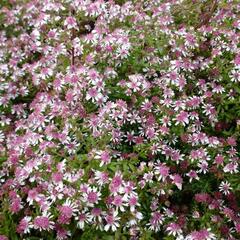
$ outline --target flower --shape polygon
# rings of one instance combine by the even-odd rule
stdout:
[[[165,163],[162,163],[158,162],[155,167],[155,174],[158,175],[159,175],[158,180],[161,181],[159,180],[165,181],[165,179],[169,176],[169,172],[170,168],[168,166],[167,167]]]
[[[195,231],[190,234],[187,237],[186,235],[186,240],[213,240],[217,239],[215,235],[211,232],[211,229],[203,229],[199,231]]]
[[[122,187],[123,183],[122,174],[119,172],[117,172],[114,177],[113,177],[109,186],[109,188],[111,192],[116,194],[118,192],[122,192],[123,190],[123,185]]]
[[[4,236],[5,235],[0,235],[0,240],[8,240],[8,237]]]
[[[86,191],[86,192],[83,193],[83,199],[82,197],[83,202],[87,204],[87,205],[92,207],[96,204],[97,204],[100,199],[101,194],[96,187],[90,188],[92,187],[88,187]]]
[[[62,223],[66,224],[69,223],[70,219],[72,216],[76,216],[76,215],[78,212],[77,205],[73,202],[71,202],[68,198],[63,205],[58,207],[60,214],[58,221],[58,222],[64,224]]]
[[[41,231],[46,230],[48,231],[54,228],[54,222],[50,220],[52,217],[53,216],[49,213],[45,212],[42,214],[44,215],[38,216],[33,220],[33,226],[35,229],[39,229]]]
[[[87,213],[85,209],[84,211],[79,214],[76,218],[78,220],[77,225],[80,229],[84,229],[86,223],[88,224],[91,220],[91,216],[88,212]]]
[[[146,225],[148,225],[150,230],[152,230],[156,232],[159,231],[163,222],[164,218],[162,214],[159,212],[158,211],[151,213],[151,215],[150,222]]]
[[[31,223],[31,217],[27,216],[25,216],[19,223],[16,230],[17,230],[17,232],[21,234],[22,233],[26,234],[31,232],[30,231],[30,229],[34,226]]]
[[[104,226],[104,230],[107,231],[109,231],[111,229],[113,232],[117,230],[117,229],[120,225],[118,221],[120,220],[120,217],[118,217],[118,213],[115,211],[112,213],[110,213],[105,216],[106,225]]]
[[[171,223],[167,226],[166,231],[170,233],[169,234],[174,236],[175,237],[176,235],[180,235],[182,234],[182,230],[180,226],[178,225],[180,224],[175,223]]]
[[[230,183],[226,181],[224,181],[226,182],[222,181],[219,187],[220,192],[222,192],[226,195],[228,195],[232,189]]]
[[[189,170],[191,171],[186,174],[190,179],[189,180],[190,184],[191,183],[193,179],[199,180],[200,179],[199,176],[198,176],[196,171],[192,170]]]
[[[119,208],[120,210],[120,211],[124,212],[125,210],[125,208],[124,207],[128,204],[126,203],[127,199],[126,195],[123,196],[123,197],[119,195],[115,195],[113,199],[112,204],[116,207],[116,211],[118,211]]]
[[[135,208],[136,206],[140,206],[139,201],[138,203],[138,198],[135,194],[131,194],[128,198],[128,203],[130,207],[130,211],[133,212],[135,212]]]
[[[109,151],[97,151],[96,154],[98,154],[94,157],[97,159],[100,159],[100,167],[102,167],[102,166],[110,163],[111,161],[111,157]]]
[[[229,73],[230,79],[233,83],[234,82],[240,82],[240,74],[238,69],[233,69],[232,71],[231,69],[230,75]]]
[[[70,16],[66,18],[64,22],[64,24],[67,28],[68,29],[76,28],[77,30],[77,22],[75,18],[71,16]]]
[[[94,177],[97,182],[98,185],[100,186],[104,185],[110,181],[109,176],[108,178],[108,174],[107,172],[103,172],[96,170],[95,171],[95,177]]]
[[[182,188],[183,179],[182,178],[179,174],[173,174],[175,175],[171,175],[170,178],[171,178],[173,183],[174,183],[180,191]]]
[[[175,122],[176,120],[176,125],[181,124],[184,126],[189,123],[189,118],[188,120],[189,114],[187,112],[183,111],[181,111],[176,117]]]
[[[57,227],[57,240],[61,240],[68,239],[71,235],[70,231],[67,231],[66,229],[59,227]]]
[[[237,173],[238,171],[238,164],[233,162],[226,164],[224,168],[223,169],[224,172],[229,173],[227,172],[233,173]]]

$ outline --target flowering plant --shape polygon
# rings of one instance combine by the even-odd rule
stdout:
[[[130,239],[201,240],[224,239],[232,240],[240,238],[239,132],[240,128],[240,19],[240,6],[237,0],[134,0],[130,1],[78,0],[2,0],[0,15],[0,158],[1,162],[0,175],[0,220],[0,239]]]

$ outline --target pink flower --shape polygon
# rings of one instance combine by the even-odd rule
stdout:
[[[107,214],[105,217],[106,225],[104,226],[104,230],[107,231],[111,229],[113,232],[117,230],[117,229],[120,225],[119,224],[120,216],[119,218],[116,211],[114,211],[113,214]]]
[[[89,206],[93,207],[95,203],[96,205],[100,199],[101,194],[98,190],[98,189],[94,187],[92,188],[88,187],[90,188],[87,188],[87,191],[83,193],[83,202],[87,204]]]
[[[195,194],[195,200],[198,202],[202,203],[206,203],[210,201],[210,197],[209,194],[205,193],[198,193],[200,194]]]
[[[94,177],[97,182],[98,185],[101,186],[109,182],[110,178],[109,180],[108,173],[106,172],[97,171],[96,169],[95,173],[95,177]]]
[[[167,167],[165,163],[158,163],[155,168],[155,174],[159,175],[158,180],[162,180],[165,181],[165,179],[169,176],[169,172],[170,168],[168,166]]]
[[[236,144],[236,139],[233,137],[228,137],[227,139],[227,143],[232,146],[236,146],[237,142]]]
[[[33,227],[31,223],[30,224],[31,218],[32,217],[25,216],[20,222],[17,227],[17,229],[16,229],[18,233],[22,234],[23,233],[25,234],[30,233],[30,228]]]
[[[141,206],[140,205],[138,201],[138,197],[132,194],[132,195],[129,196],[128,203],[130,207],[130,211],[133,212],[135,211],[135,207],[137,206]]]
[[[5,235],[0,235],[0,240],[8,240],[8,237],[4,236]]]
[[[39,229],[40,231],[45,230],[50,230],[54,228],[54,222],[49,219],[52,217],[49,213],[45,213],[41,216],[37,216],[33,221],[33,226],[35,229]]]
[[[91,218],[90,214],[85,212],[81,212],[83,213],[80,213],[77,219],[78,219],[77,225],[80,229],[84,229],[85,224],[90,222]]]
[[[240,54],[236,55],[236,56],[234,60],[234,64],[238,66],[240,66]]]
[[[61,227],[57,227],[56,231],[57,229],[57,240],[61,240],[68,239],[71,235],[70,231],[68,231],[65,229]]]
[[[209,231],[212,229],[203,229],[199,231],[195,231],[191,233],[191,234],[186,237],[186,240],[215,240],[216,238],[216,236],[212,233]]]
[[[71,16],[69,17],[67,17],[64,22],[64,24],[67,28],[68,29],[72,29],[73,28],[77,29],[77,22],[75,18]]]
[[[167,232],[169,232],[169,234],[174,236],[179,235],[183,234],[182,233],[182,230],[179,224],[175,223],[170,223],[166,229]]]
[[[122,190],[122,186],[123,182],[121,173],[117,172],[119,173],[116,173],[114,177],[113,177],[111,182],[109,186],[110,191],[114,193],[118,192]]]
[[[68,198],[65,203],[61,206],[58,207],[60,214],[58,221],[59,223],[63,224],[67,224],[69,223],[72,216],[76,216],[77,211],[78,212],[77,206],[74,202],[73,204]]]
[[[189,180],[190,184],[191,183],[193,179],[199,180],[199,178],[196,171],[192,170],[189,170],[191,171],[186,174],[190,179]]]
[[[240,223],[236,223],[235,226],[235,228],[237,233],[240,233]]]
[[[188,120],[189,114],[187,112],[183,111],[181,111],[176,117],[176,125],[181,124],[184,126],[189,123],[189,118]]]
[[[102,167],[102,166],[110,163],[111,161],[111,157],[109,152],[107,151],[98,151],[97,154],[98,155],[94,158],[99,159],[100,159],[101,163],[100,161],[100,167]]]
[[[222,165],[224,161],[224,157],[223,156],[218,154],[215,158],[215,163],[218,165]]]
[[[180,191],[182,188],[183,179],[182,178],[179,174],[175,174],[169,177],[171,178],[173,183],[174,183]]]
[[[120,209],[120,211],[124,212],[125,210],[125,208],[123,208],[127,205],[126,202],[127,200],[125,196],[123,197],[119,195],[115,195],[113,199],[112,204],[115,205],[116,209],[116,210]]]
[[[101,213],[102,215],[102,210],[99,208],[93,208],[91,211],[91,216],[94,221],[97,221],[102,222],[102,218]]]
[[[151,215],[150,222],[146,225],[149,225],[149,229],[157,232],[158,231],[159,231],[163,222],[164,218],[162,214],[159,212],[158,211],[151,213]]]
[[[226,165],[225,166],[223,169],[224,172],[229,173],[227,172],[233,173],[237,173],[238,171],[238,164],[233,162],[232,162],[230,163],[229,163]]]
[[[10,211],[14,213],[15,213],[19,212],[22,208],[23,207],[21,203],[21,199],[18,197],[15,198],[11,200]]]

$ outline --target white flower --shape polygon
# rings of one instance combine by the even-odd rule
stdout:
[[[113,214],[109,214],[105,216],[106,223],[107,223],[104,228],[105,231],[108,231],[110,228],[112,231],[116,231],[117,229],[120,225],[118,221],[120,220],[120,217],[117,216],[118,213],[115,211],[114,210]]]
[[[225,181],[226,182],[222,181],[219,187],[220,192],[222,192],[226,195],[228,195],[232,189],[229,182]]]
[[[240,82],[240,71],[236,69],[234,69],[230,72],[229,77],[230,75],[230,80],[233,82]]]
[[[186,236],[185,240],[200,240],[198,239],[205,240],[215,240],[216,238],[216,237],[212,232],[211,234],[211,230],[210,228],[208,229],[203,229],[198,231],[194,231],[190,234],[187,236]]]
[[[35,229],[39,229],[40,231],[45,230],[49,230],[54,228],[54,222],[49,220],[53,217],[52,216],[51,214],[46,212],[45,210],[42,215],[43,216],[37,216],[33,221],[34,227]]]
[[[66,18],[64,22],[64,26],[68,27],[66,28],[68,29],[77,28],[77,23],[75,18],[71,16],[70,16]]]
[[[236,163],[230,162],[232,163],[228,163],[223,169],[224,172],[230,172],[232,174],[233,173],[237,173],[238,171],[237,167],[238,169],[238,164]]]
[[[19,222],[21,223],[17,226],[22,230],[23,230],[24,234],[30,233],[30,229],[34,227],[33,226],[31,222],[31,217],[27,216],[26,216]]]
[[[89,187],[86,192],[83,193],[82,201],[87,204],[87,206],[93,207],[96,203],[97,204],[100,199],[101,194],[96,187],[90,188],[92,187]]]
[[[175,235],[180,235],[182,234],[182,230],[180,226],[178,224],[174,223],[170,223],[167,228],[166,231],[168,231],[170,235],[177,236]]]
[[[87,211],[85,209],[84,212],[80,213],[78,217],[77,218],[78,221],[77,226],[78,227],[81,229],[84,229],[85,223],[89,223],[91,221],[91,217],[89,213],[85,212]]]

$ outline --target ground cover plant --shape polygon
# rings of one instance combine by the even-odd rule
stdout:
[[[96,0],[1,0],[0,6],[0,240],[24,239],[28,240],[45,239],[148,240],[156,239],[171,240],[240,240],[240,177],[239,173],[240,93],[240,5],[238,0]]]

